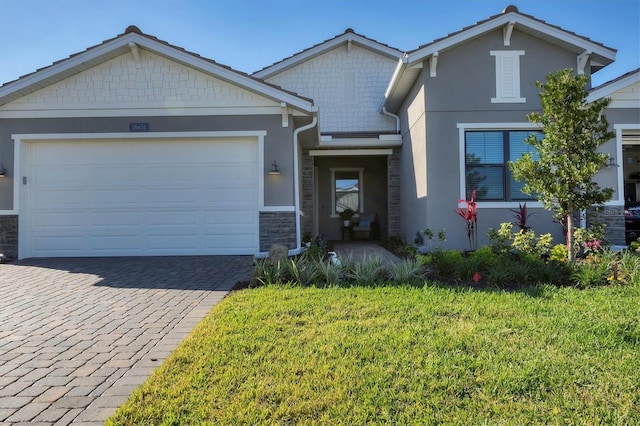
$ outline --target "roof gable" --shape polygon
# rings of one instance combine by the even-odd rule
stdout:
[[[154,110],[161,114],[191,114],[205,113],[214,109],[227,111],[232,108],[243,108],[243,112],[253,111],[280,111],[281,103],[234,84],[149,51],[141,50],[136,57],[130,53],[126,53],[28,94],[0,107],[0,112],[15,111],[55,111],[72,110],[81,115],[83,111],[114,110],[120,111],[127,109],[130,114],[136,114],[138,110],[143,109],[147,111]],[[262,107],[272,107],[267,110]]]
[[[23,97],[128,53],[135,58],[139,58],[140,50],[147,51],[244,89],[281,103],[283,102],[303,112],[310,113],[316,110],[312,100],[300,96],[254,77],[200,56],[141,32],[137,27],[131,26],[123,34],[71,56],[0,87],[0,106]]]
[[[592,67],[597,68],[614,62],[616,50],[599,43],[536,18],[531,15],[523,14],[514,6],[509,6],[501,13],[488,18],[473,25],[421,46],[414,50],[407,53],[407,62],[411,64],[421,61],[437,52],[441,52],[454,47],[470,39],[475,38],[499,28],[503,28],[505,35],[505,46],[509,46],[508,41],[513,28],[555,44],[579,54],[586,51],[590,52],[590,60]]]
[[[400,58],[403,54],[400,50],[361,35],[356,33],[349,27],[345,32],[322,42],[251,74],[256,77],[266,79],[286,70],[289,69],[334,49],[339,46],[345,44],[349,45],[352,43],[386,57],[394,59]]]
[[[603,84],[590,90],[587,99],[590,102],[599,99],[610,97],[612,101],[608,108],[640,108],[640,68],[638,68]]]
[[[590,67],[592,73],[611,63],[615,60],[616,50],[582,36],[547,23],[530,15],[523,14],[514,6],[509,6],[500,14],[496,15],[441,38],[433,41],[405,54],[398,64],[385,94],[385,98],[382,106],[392,111],[397,109],[418,76],[425,61],[429,61],[430,73],[435,76],[438,58],[441,53],[494,31],[502,29],[504,46],[510,46],[512,33],[516,30],[561,47],[576,54],[576,66]]]

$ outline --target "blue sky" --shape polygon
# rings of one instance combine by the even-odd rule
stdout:
[[[130,24],[136,25],[144,32],[241,71],[251,73],[340,33],[349,27],[361,34],[404,51],[410,50],[500,12],[511,2],[523,12],[618,50],[616,62],[593,76],[593,84],[597,85],[640,67],[640,0],[394,0],[322,0],[316,1],[288,0],[0,0],[0,85],[120,34]]]

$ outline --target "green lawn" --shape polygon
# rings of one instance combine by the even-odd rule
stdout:
[[[422,287],[396,286],[329,288],[270,286],[234,292],[221,302],[156,373],[120,409],[107,424],[582,424],[640,424],[640,286],[617,286],[580,290],[571,288],[539,287],[517,292],[486,291],[446,288],[433,284]]]

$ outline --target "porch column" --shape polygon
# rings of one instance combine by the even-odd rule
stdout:
[[[304,214],[301,219],[301,232],[303,236],[307,232],[313,233],[314,229],[314,158],[306,152],[302,156],[302,160],[301,164],[302,170],[301,176],[302,186],[301,209]]]
[[[388,236],[400,236],[401,232],[401,207],[400,200],[400,154],[398,149],[394,149],[393,154],[388,156],[387,161],[388,209]]]

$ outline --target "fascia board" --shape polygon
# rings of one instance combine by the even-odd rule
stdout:
[[[592,90],[587,97],[587,102],[592,102],[596,100],[611,96],[611,95],[617,91],[625,88],[629,86],[640,82],[640,72],[633,74],[619,80],[603,86]]]
[[[301,52],[289,58],[275,64],[265,69],[255,72],[253,76],[264,79],[268,78],[281,72],[322,54],[343,44],[350,41],[375,52],[382,54],[391,58],[399,58],[403,53],[391,47],[381,45],[364,37],[351,33],[347,33]]]
[[[460,43],[501,27],[511,22],[528,27],[562,41],[592,52],[592,54],[598,55],[611,60],[615,60],[616,52],[610,49],[562,30],[555,28],[519,14],[513,13],[507,13],[489,21],[477,25],[469,29],[453,35],[416,51],[409,55],[408,62],[411,65],[422,61],[434,53],[445,50]]]
[[[379,108],[380,112],[384,107],[388,106],[388,103],[392,96],[393,96],[397,86],[401,79],[407,66],[407,62],[408,58],[406,54],[401,58],[399,59],[391,79],[389,83],[385,92],[383,101]]]

